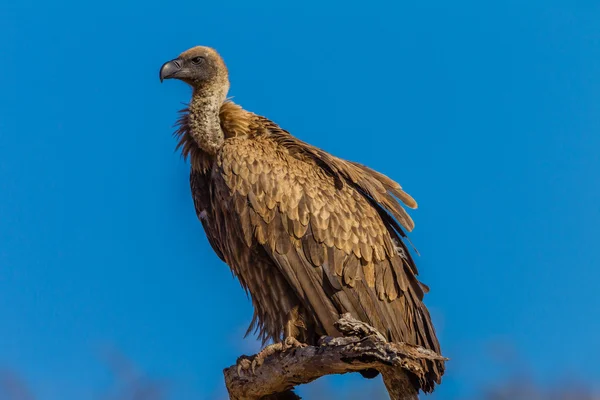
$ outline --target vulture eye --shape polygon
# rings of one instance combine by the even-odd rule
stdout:
[[[200,56],[198,56],[191,59],[191,60],[194,65],[198,65],[202,63],[204,61],[204,57]]]

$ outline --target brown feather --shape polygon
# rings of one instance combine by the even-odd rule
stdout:
[[[310,236],[305,236],[303,240],[303,245],[305,254],[312,264],[316,266],[320,266],[324,263],[326,255],[326,251],[324,246],[319,243],[315,241],[314,237]]]
[[[374,288],[375,284],[375,272],[374,263],[372,262],[368,262],[363,266],[363,270],[366,282],[369,288]]]
[[[387,267],[384,273],[384,278],[383,276],[384,281],[385,291],[387,295],[389,300],[391,301],[395,300],[398,296],[398,292],[396,288],[396,284],[393,273],[392,268]]]
[[[385,300],[385,294],[386,292],[384,282],[384,276],[389,268],[388,262],[389,261],[385,260],[378,263],[375,267],[376,291],[378,296],[381,301]]]
[[[322,266],[324,273],[333,289],[338,290],[342,290],[342,286],[340,284],[340,279],[336,275],[340,275],[342,274],[337,274],[338,270],[342,269],[343,261],[343,254],[339,250],[330,247],[327,252],[327,259],[323,262]]]
[[[359,279],[359,273],[360,263],[359,259],[352,255],[349,256],[345,265],[343,271],[344,282],[351,287],[355,287],[355,281]]]
[[[408,288],[408,282],[404,268],[404,263],[402,258],[398,256],[391,258],[392,271],[393,270],[395,280],[401,292],[406,292]]]

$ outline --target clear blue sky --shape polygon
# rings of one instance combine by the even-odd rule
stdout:
[[[254,339],[241,340],[252,313],[250,304],[229,271],[212,252],[194,212],[188,186],[188,167],[175,152],[171,134],[177,111],[189,97],[189,89],[179,82],[158,83],[159,65],[195,44],[217,47],[230,67],[231,95],[247,109],[269,117],[300,138],[345,158],[364,163],[396,179],[419,201],[414,234],[422,280],[432,287],[426,301],[433,315],[445,354],[453,360],[435,399],[457,399],[475,392],[480,385],[501,379],[504,372],[490,354],[490,347],[509,348],[518,355],[518,366],[545,383],[568,374],[599,384],[600,283],[600,5],[596,2],[566,0],[423,2],[302,2],[302,7],[275,2],[105,1],[86,4],[73,1],[8,0],[0,4],[0,366],[21,377],[39,399],[97,399],[113,379],[101,357],[106,347],[116,348],[150,376],[166,380],[173,399],[216,399],[224,396],[221,369],[233,363],[238,355],[259,348]],[[373,384],[356,377],[330,379],[331,385],[353,391],[370,389]]]

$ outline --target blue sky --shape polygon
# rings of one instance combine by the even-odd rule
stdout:
[[[510,365],[544,383],[571,375],[597,386],[600,382],[599,315],[600,159],[600,4],[586,1],[418,2],[302,2],[302,6],[275,2],[130,1],[126,3],[23,0],[0,3],[0,346],[0,367],[19,376],[39,399],[99,399],[113,379],[102,358],[109,348],[117,349],[148,375],[166,381],[173,399],[223,399],[222,368],[232,364],[240,353],[257,351],[258,342],[241,338],[251,318],[251,306],[226,266],[214,255],[195,216],[188,188],[188,167],[174,150],[171,134],[177,111],[189,97],[189,89],[179,82],[158,83],[159,65],[195,44],[211,45],[221,52],[230,69],[232,97],[245,108],[273,119],[293,134],[336,155],[364,163],[398,180],[419,202],[412,239],[422,255],[417,259],[423,281],[432,287],[426,301],[434,317],[445,355],[453,359],[435,399],[464,399],[489,382],[499,382],[508,372],[492,353],[514,354]],[[343,392],[370,390],[378,383],[351,376],[328,380]]]

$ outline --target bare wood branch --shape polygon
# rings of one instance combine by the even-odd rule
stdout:
[[[296,386],[307,383],[326,375],[361,371],[367,369],[375,369],[381,373],[391,400],[417,400],[419,381],[424,375],[420,360],[447,360],[440,355],[424,348],[403,343],[389,343],[382,334],[372,327],[355,319],[349,314],[344,314],[335,326],[345,336],[339,337],[322,337],[318,346],[297,347],[289,350],[277,352],[267,357],[254,373],[250,370],[238,372],[238,366],[234,365],[224,370],[225,381],[231,400],[290,400],[299,398],[290,391]]]

